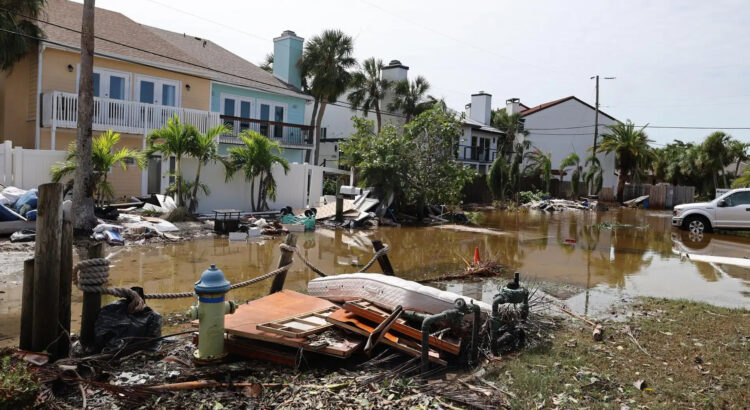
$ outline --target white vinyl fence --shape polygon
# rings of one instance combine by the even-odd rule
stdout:
[[[51,182],[50,168],[58,162],[65,161],[66,151],[39,150],[33,149],[26,149],[18,147],[12,147],[11,141],[5,141],[0,146],[0,183],[6,186],[13,186],[24,189],[30,189],[35,188],[42,184]]]

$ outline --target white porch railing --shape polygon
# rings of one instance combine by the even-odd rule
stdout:
[[[176,114],[181,121],[194,125],[203,133],[212,127],[220,123],[219,113],[177,107],[165,106],[122,100],[94,97],[94,108],[93,129],[100,131],[111,130],[122,133],[145,134],[151,130],[163,127],[169,118]],[[43,109],[42,118],[44,127],[67,128],[77,128],[78,98],[76,94],[55,91],[43,94]]]

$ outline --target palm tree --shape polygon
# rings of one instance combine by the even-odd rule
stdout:
[[[524,172],[528,175],[536,175],[540,176],[544,185],[546,193],[549,193],[550,183],[552,177],[551,174],[551,153],[545,153],[536,147],[533,151],[527,152],[525,156],[528,162],[524,168]]]
[[[523,129],[520,113],[509,115],[505,109],[499,109],[491,112],[491,125],[505,133],[505,138],[498,141],[498,152],[502,152],[505,153],[512,149],[518,136],[526,137],[529,133]]]
[[[727,149],[729,157],[732,160],[729,162],[735,162],[735,167],[734,176],[737,177],[739,173],[739,168],[742,162],[747,162],[750,158],[748,155],[748,148],[750,148],[750,143],[744,143],[738,140],[732,139],[729,143]]]
[[[200,183],[201,166],[218,159],[218,148],[216,138],[231,131],[222,124],[211,128],[204,134],[197,135],[189,155],[198,161],[196,176],[191,185],[192,193],[189,197],[190,203],[188,208],[191,213],[197,209],[198,202],[197,197],[199,187],[207,194],[209,192],[206,186]]]
[[[310,39],[305,46],[302,57],[298,63],[299,68],[305,79],[305,84],[315,99],[315,105],[313,109],[313,116],[315,123],[315,147],[314,164],[318,165],[321,131],[321,125],[327,104],[336,102],[339,97],[345,92],[350,83],[351,75],[347,70],[356,65],[356,61],[353,57],[353,38],[338,30],[325,30],[321,34]]]
[[[200,134],[196,127],[190,124],[182,123],[175,113],[173,117],[168,119],[165,126],[150,133],[147,139],[149,147],[148,154],[160,153],[166,157],[175,156],[175,180],[177,196],[177,207],[185,207],[185,201],[181,170],[181,161],[183,157],[190,155]]]
[[[651,142],[644,130],[646,126],[636,130],[635,125],[629,120],[625,123],[620,123],[606,127],[610,130],[602,136],[602,142],[595,152],[600,153],[614,154],[616,157],[616,167],[618,170],[617,193],[617,201],[622,203],[625,183],[629,181],[632,175],[636,173],[640,165],[652,157],[651,149],[648,144]]]
[[[382,125],[380,102],[389,88],[391,87],[391,83],[381,77],[382,68],[384,67],[382,60],[372,57],[363,61],[362,70],[356,72],[352,75],[351,84],[352,90],[347,99],[351,105],[352,110],[362,109],[365,118],[371,109],[375,110],[377,121],[377,129],[379,133]]]
[[[580,178],[582,173],[582,169],[579,156],[575,153],[571,153],[565,158],[561,162],[559,166],[560,172],[560,179],[561,183],[563,182],[565,173],[565,168],[573,166],[573,170],[571,176],[571,180],[572,196],[577,197],[579,190],[579,186]]]
[[[599,159],[593,154],[586,159],[585,164],[587,168],[586,172],[583,175],[583,180],[588,189],[588,193],[596,195],[600,192],[603,184],[603,171]]]
[[[731,139],[731,136],[721,131],[716,131],[706,137],[702,144],[702,148],[707,156],[707,161],[706,165],[710,173],[711,172],[714,184],[714,189],[718,189],[718,175],[721,171],[723,175],[725,188],[729,183],[723,170],[729,164],[728,160],[730,159],[728,150],[728,146]]]
[[[47,0],[5,0],[1,3],[4,10],[0,12],[0,29],[12,32],[0,32],[0,71],[4,71],[9,69],[29,52],[39,42],[35,39],[46,37],[43,31],[32,19],[38,17],[46,4]]]
[[[280,165],[286,174],[290,168],[288,161],[280,156],[281,149],[278,143],[252,130],[246,130],[238,136],[245,145],[229,148],[229,158],[224,163],[226,170],[226,181],[232,180],[237,171],[242,171],[246,179],[251,185],[251,207],[252,211],[267,209],[267,198],[276,199],[276,182],[271,171],[276,164]],[[257,203],[255,197],[255,182],[257,178],[259,185]]]
[[[429,109],[439,101],[431,96],[425,96],[431,87],[429,83],[423,76],[419,76],[411,82],[407,80],[400,81],[394,84],[394,99],[388,106],[388,111],[401,111],[405,116],[405,123],[409,123],[416,116]]]
[[[146,157],[142,151],[124,147],[115,151],[115,146],[119,143],[121,135],[110,130],[93,139],[92,149],[93,179],[96,189],[96,200],[100,205],[104,200],[114,197],[112,186],[107,180],[112,168],[118,165],[127,170],[127,162],[133,161],[139,169],[144,169],[146,165]],[[52,182],[59,182],[63,178],[75,172],[77,165],[78,150],[76,142],[72,142],[69,146],[65,161],[55,165],[51,168]]]
[[[268,53],[264,58],[264,60],[259,64],[259,68],[260,68],[270,73],[273,73],[274,53]]]

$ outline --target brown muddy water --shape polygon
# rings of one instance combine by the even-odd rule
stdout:
[[[729,307],[750,307],[750,269],[682,260],[672,250],[679,247],[690,252],[737,257],[750,256],[750,237],[711,235],[695,238],[670,226],[670,213],[625,209],[600,213],[571,211],[554,214],[534,211],[524,212],[493,211],[484,214],[483,226],[500,229],[502,233],[486,234],[428,227],[381,228],[367,231],[352,231],[319,229],[313,233],[298,234],[298,243],[309,260],[324,271],[333,274],[353,272],[372,257],[371,239],[380,239],[391,246],[389,256],[398,276],[410,279],[424,279],[460,271],[472,257],[475,247],[479,247],[483,258],[495,260],[508,268],[509,272],[519,271],[523,280],[544,284],[557,283],[566,291],[557,293],[574,309],[585,314],[594,314],[625,298],[643,296],[691,299]],[[117,286],[142,286],[147,293],[189,292],[202,272],[212,263],[217,265],[232,283],[252,278],[274,269],[278,263],[280,238],[247,243],[229,243],[226,238],[210,238],[169,245],[140,246],[125,249],[112,259],[111,283]],[[0,281],[0,338],[17,335],[20,317],[22,265],[18,271]],[[489,301],[506,279],[442,284],[449,290]],[[287,277],[286,288],[304,291],[308,281],[317,276],[297,261]],[[265,281],[245,288],[231,291],[230,297],[238,302],[267,294],[271,281]],[[148,304],[161,313],[184,311],[192,302],[191,298],[170,300],[150,300]],[[81,293],[73,291],[73,329],[78,329]],[[595,226],[604,223],[633,225],[612,230]],[[377,263],[370,271],[379,271]]]

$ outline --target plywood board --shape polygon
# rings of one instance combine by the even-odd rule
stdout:
[[[283,319],[258,325],[257,329],[289,337],[298,338],[322,332],[331,327],[332,325],[326,321],[326,316],[339,307],[333,307],[318,311],[306,313]]]
[[[258,325],[334,307],[334,304],[323,299],[288,290],[282,291],[251,301],[244,305],[240,305],[234,314],[225,315],[225,326],[226,332],[232,335],[284,345],[339,357],[348,357],[356,351],[363,344],[362,340],[346,338],[339,342],[322,347],[310,346],[307,338],[288,337],[258,329]]]
[[[343,309],[340,309],[328,315],[327,320],[336,326],[368,338],[375,328],[371,325],[357,317],[356,315]],[[382,343],[402,352],[415,357],[421,357],[421,348],[419,344],[409,343],[403,338],[389,332],[382,338]],[[428,359],[432,362],[446,366],[447,364],[444,360],[440,359],[439,355],[435,350],[430,350],[428,354]]]

